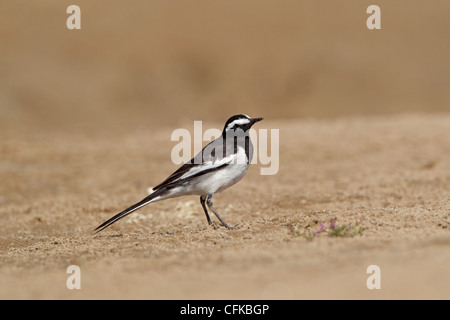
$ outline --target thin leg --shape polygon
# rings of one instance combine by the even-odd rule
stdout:
[[[236,226],[236,225],[232,227],[228,226],[221,218],[217,212],[215,210],[213,206],[212,197],[213,199],[213,194],[209,194],[207,198],[207,204],[209,208],[216,216],[219,220],[223,226],[230,230],[234,229]]]
[[[207,197],[205,196],[201,196],[200,199],[201,204],[206,215],[207,220],[209,225],[213,224],[212,223],[209,215],[205,204],[206,200]]]

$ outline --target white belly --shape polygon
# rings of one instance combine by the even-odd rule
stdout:
[[[196,189],[202,194],[210,194],[222,191],[236,183],[245,175],[248,169],[249,165],[247,164],[231,164],[223,169],[216,172],[210,174],[201,181],[196,185]]]

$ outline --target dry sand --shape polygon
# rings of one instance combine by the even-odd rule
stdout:
[[[156,131],[144,127],[124,135],[107,132],[89,135],[84,132],[39,132],[6,137],[0,141],[0,224],[0,298],[74,299],[83,298],[207,299],[348,298],[376,299],[381,298],[450,298],[450,226],[449,203],[450,177],[450,113],[436,114],[409,114],[373,117],[352,117],[322,120],[263,121],[257,128],[280,128],[280,170],[276,176],[260,176],[261,165],[254,165],[240,183],[215,197],[216,207],[229,224],[238,224],[237,229],[229,231],[218,225],[208,226],[197,197],[184,197],[153,204],[142,209],[97,235],[90,231],[106,219],[145,196],[146,188],[158,183],[176,168],[170,161],[172,127]],[[333,237],[325,233],[314,236],[321,223],[328,225],[333,219],[338,226],[358,223],[366,230],[353,237]],[[81,268],[82,290],[66,289],[66,268],[73,263]],[[381,290],[367,290],[368,265],[378,265],[381,269]],[[221,127],[222,123],[207,123],[211,127]],[[185,122],[184,127],[191,128],[193,123]]]
[[[151,299],[274,298],[450,298],[450,222],[449,211],[450,169],[450,78],[449,1],[377,0],[382,12],[382,30],[367,30],[367,8],[373,2],[355,1],[242,0],[236,1],[186,0],[125,2],[77,0],[82,12],[82,30],[66,29],[66,10],[72,1],[2,1],[0,18],[0,298],[147,298]],[[237,113],[266,117],[256,128],[280,128],[280,169],[276,176],[260,176],[258,163],[239,184],[215,197],[215,205],[227,223],[239,226],[234,230],[208,226],[197,197],[177,198],[145,207],[96,236],[90,231],[103,221],[147,195],[146,189],[160,182],[177,168],[170,160],[172,131],[177,128],[192,129],[194,120],[204,120],[203,128],[222,128],[226,118]],[[334,220],[338,228],[350,224],[365,228],[361,235],[337,237],[314,233]],[[74,264],[81,267],[82,290],[67,290],[67,266]],[[367,269],[371,264],[381,267],[381,290],[367,290]]]

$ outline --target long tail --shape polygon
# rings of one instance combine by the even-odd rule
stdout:
[[[167,190],[164,189],[166,188],[163,188],[156,191],[145,198],[139,202],[122,211],[106,221],[93,230],[97,233],[103,230],[119,220],[153,201],[159,196],[163,195]]]

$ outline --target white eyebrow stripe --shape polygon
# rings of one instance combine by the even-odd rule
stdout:
[[[239,119],[235,120],[232,122],[228,124],[227,128],[230,128],[237,124],[238,125],[242,125],[251,123],[250,122],[250,120],[248,119],[241,118],[243,119]]]

